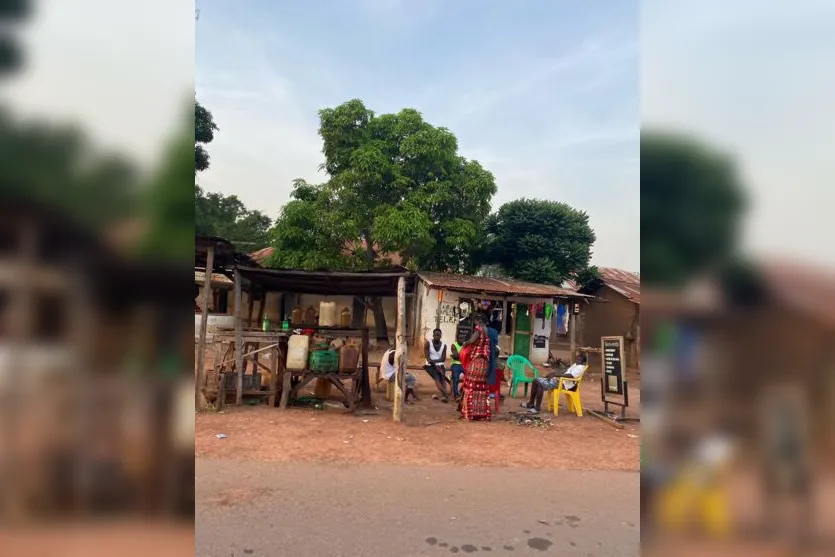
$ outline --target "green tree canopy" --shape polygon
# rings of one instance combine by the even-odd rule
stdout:
[[[204,192],[199,186],[195,186],[194,205],[194,229],[197,234],[222,237],[230,241],[239,249],[243,251],[253,251],[269,245],[269,230],[272,224],[272,220],[260,211],[250,210],[234,195],[227,196],[220,193]]]
[[[733,163],[729,157],[690,137],[675,134],[649,131],[641,134],[641,272],[642,282],[661,285],[680,285],[695,274],[707,269],[723,267],[736,251],[740,221],[745,205],[744,191]]]
[[[0,5],[0,79],[8,74],[20,69],[23,63],[23,56],[22,51],[14,33],[10,31],[12,25],[17,24],[28,19],[31,15],[32,7],[30,0],[1,0]]]
[[[92,145],[77,127],[34,120],[27,120],[15,117],[10,110],[0,108],[0,190],[8,195],[16,195],[52,206],[64,211],[80,224],[101,230],[131,215],[139,178],[136,169],[127,159],[112,153],[102,153]]]
[[[499,266],[507,276],[534,282],[558,285],[568,278],[575,278],[588,269],[591,255],[591,248],[596,239],[587,214],[560,202],[532,199],[520,199],[503,204],[499,210],[487,219],[487,235],[482,258],[483,264]]]
[[[293,198],[277,220],[273,234],[274,265],[315,268],[325,265],[352,268],[370,268],[381,263],[380,252],[397,253],[404,263],[425,269],[458,272],[472,269],[484,222],[490,211],[490,202],[496,191],[495,178],[478,163],[459,156],[457,139],[448,129],[428,124],[417,110],[405,109],[395,114],[376,115],[359,100],[355,99],[334,108],[321,109],[319,133],[323,141],[324,162],[321,167],[330,176],[326,183],[316,186],[297,181]],[[378,339],[385,334],[381,305],[375,302]],[[345,246],[366,246],[353,252],[345,250]]]
[[[322,168],[329,174],[329,181],[319,186],[304,185],[301,195],[293,197],[296,202],[276,223],[275,246],[278,252],[310,251],[305,245],[290,240],[299,238],[283,228],[293,228],[292,218],[301,204],[315,205],[317,218],[339,223],[337,234],[343,236],[341,244],[364,245],[368,247],[360,260],[347,253],[342,265],[371,267],[377,264],[380,251],[399,254],[404,261],[425,269],[461,271],[472,266],[472,255],[477,246],[483,221],[490,211],[490,201],[496,190],[494,177],[477,162],[468,160],[458,154],[457,139],[449,130],[426,123],[417,110],[405,109],[396,114],[376,115],[355,98],[337,107],[320,110],[320,130],[325,158]],[[287,260],[304,261],[306,256],[284,253]]]
[[[195,111],[194,116],[194,172],[204,171],[209,168],[210,162],[210,158],[204,146],[214,140],[214,132],[218,130],[210,111],[208,110],[195,100],[194,107]]]

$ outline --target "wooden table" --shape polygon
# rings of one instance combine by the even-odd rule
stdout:
[[[286,408],[291,396],[296,397],[300,389],[314,379],[327,380],[346,396],[346,402],[351,410],[355,408],[357,398],[361,399],[364,405],[371,406],[371,392],[368,377],[368,354],[369,332],[367,328],[357,329],[303,325],[292,325],[291,330],[266,332],[254,329],[243,330],[241,337],[245,372],[249,363],[253,364],[253,373],[260,368],[266,370],[270,375],[269,391],[258,390],[244,390],[243,394],[250,396],[268,396],[270,407],[275,406],[276,399],[281,386],[280,408]],[[360,362],[355,373],[323,373],[306,370],[285,370],[288,340],[294,329],[313,330],[318,336],[337,338],[361,338]],[[214,337],[219,346],[229,342],[232,355],[236,341],[235,331],[222,329],[217,332]],[[258,354],[271,349],[271,366],[267,367],[264,363],[258,361]],[[219,387],[219,407],[224,403],[227,392],[222,377]],[[234,358],[229,355],[217,354],[216,358],[223,363],[234,363]],[[348,378],[353,381],[351,394],[349,395],[344,383]],[[266,348],[261,348],[261,344],[266,344]]]
[[[243,331],[242,335],[244,374],[251,363],[253,374],[261,368],[269,374],[269,387],[266,391],[261,389],[260,385],[254,389],[245,389],[242,394],[249,396],[268,396],[268,404],[274,407],[278,392],[279,378],[284,368],[284,360],[286,356],[286,349],[289,332],[281,331],[265,331],[252,329]],[[237,383],[231,390],[227,388],[223,375],[223,369],[227,363],[231,372],[237,375],[238,371],[235,367],[234,349],[236,340],[234,330],[220,329],[214,336],[217,348],[215,366],[218,371],[218,408],[222,407],[229,392],[237,393]],[[270,366],[265,365],[257,356],[269,351],[270,357]],[[222,349],[224,345],[228,346],[227,350]]]
[[[354,411],[356,407],[356,400],[361,397],[360,388],[361,384],[362,368],[358,367],[354,373],[334,372],[316,372],[308,369],[302,370],[284,370],[283,381],[281,392],[280,409],[286,409],[290,401],[297,399],[299,391],[315,379],[327,381],[335,386],[345,397],[345,405],[349,411]],[[343,381],[352,380],[350,392]]]

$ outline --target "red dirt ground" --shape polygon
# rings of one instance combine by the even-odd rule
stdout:
[[[521,412],[519,405],[522,399],[505,398],[499,415],[490,423],[460,421],[452,403],[446,404],[431,399],[432,389],[429,378],[418,376],[420,402],[406,407],[404,424],[392,423],[391,406],[381,393],[373,393],[376,410],[345,414],[341,409],[328,407],[324,410],[292,409],[285,411],[264,406],[236,408],[228,407],[219,413],[200,413],[196,416],[195,453],[199,457],[250,459],[266,461],[326,461],[361,463],[380,462],[425,465],[500,466],[592,470],[639,470],[640,424],[626,424],[625,429],[618,429],[588,414],[578,417],[561,410],[560,416],[542,413],[552,421],[549,427],[521,426],[512,421],[509,412]],[[581,388],[585,408],[601,409],[599,381],[591,377]],[[630,387],[630,415],[638,415],[640,401],[639,387]],[[227,435],[227,439],[217,439],[218,432]]]

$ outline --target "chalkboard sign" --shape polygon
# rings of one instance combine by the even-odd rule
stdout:
[[[546,336],[539,335],[535,335],[534,338],[533,342],[534,348],[538,348],[541,349],[546,348],[547,338]]]
[[[602,345],[603,378],[604,400],[606,394],[619,395],[624,395],[624,377],[623,354],[624,341],[623,337],[602,337],[601,341]]]
[[[468,318],[459,322],[456,329],[456,341],[461,344],[462,344],[468,340],[472,334],[473,330],[473,318]]]

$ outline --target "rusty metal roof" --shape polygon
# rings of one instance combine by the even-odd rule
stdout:
[[[265,262],[275,251],[275,247],[267,247],[248,254],[255,262],[262,266]],[[397,266],[402,265],[402,259],[398,254],[381,252],[378,248],[378,261],[381,262],[385,261],[391,265]],[[366,244],[365,241],[359,242],[345,241],[345,253],[349,254],[353,252],[357,249],[365,249]]]
[[[640,276],[639,274],[613,268],[599,268],[601,278],[606,286],[617,292],[636,304],[640,304]]]
[[[549,298],[559,297],[591,298],[572,290],[549,285],[533,283],[505,278],[497,278],[473,276],[428,272],[422,272],[417,275],[430,286],[468,292],[495,294],[509,296],[523,296]]]
[[[262,266],[264,265],[265,260],[271,256],[275,252],[275,248],[271,247],[267,247],[248,254],[255,262]]]
[[[224,275],[219,273],[213,273],[211,277],[211,282],[214,284],[225,284],[234,285],[233,281]],[[201,285],[204,283],[205,277],[205,272],[195,270],[195,283]]]
[[[633,303],[640,304],[641,300],[640,291],[640,274],[619,269],[602,267],[599,270],[602,283],[626,298]],[[571,279],[564,282],[565,287],[572,290],[579,290],[577,283]]]
[[[796,310],[817,318],[829,326],[835,326],[835,272],[829,268],[817,267],[807,264],[788,261],[764,263],[760,268],[767,287],[771,294]]]

